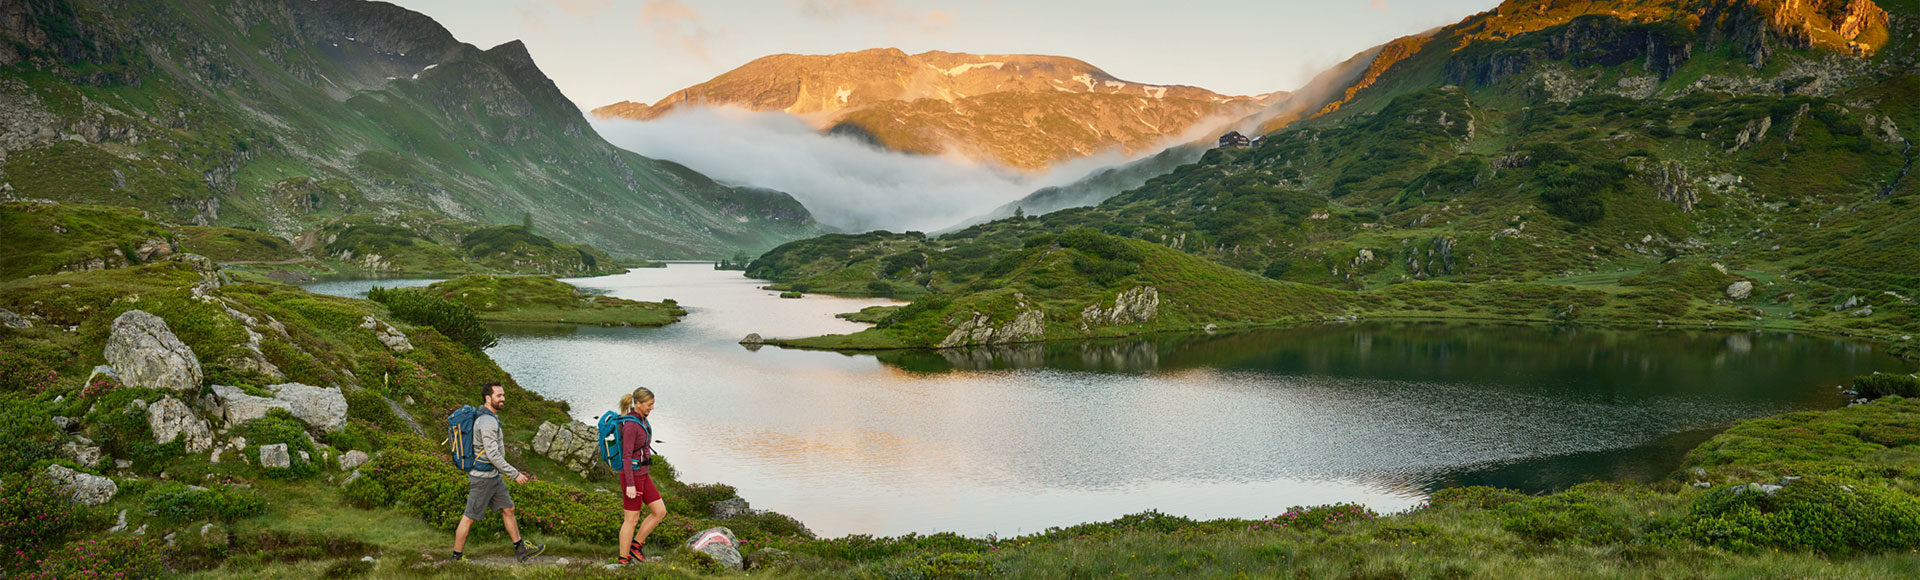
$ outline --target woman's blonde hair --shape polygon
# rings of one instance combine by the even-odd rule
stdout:
[[[638,387],[632,393],[622,396],[620,402],[620,411],[623,413],[631,412],[634,405],[644,403],[654,399],[654,394],[648,389],[644,387]]]

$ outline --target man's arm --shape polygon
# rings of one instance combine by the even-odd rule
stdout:
[[[476,422],[476,429],[481,453],[484,459],[493,465],[503,475],[510,478],[520,478],[521,472],[507,462],[504,451],[504,442],[498,420],[491,416],[482,415]]]

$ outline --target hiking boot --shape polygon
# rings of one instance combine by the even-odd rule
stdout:
[[[524,542],[515,548],[515,554],[518,561],[523,563],[533,557],[537,556],[544,551],[544,544],[534,544],[530,542]]]
[[[467,560],[463,554],[455,554],[444,560],[447,562],[458,562]]]

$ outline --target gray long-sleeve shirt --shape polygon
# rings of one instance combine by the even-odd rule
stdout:
[[[503,474],[510,478],[518,478],[522,473],[507,462],[505,456],[503,438],[498,420],[494,415],[482,414],[474,420],[476,453],[478,457],[492,464],[497,469],[484,471],[476,470],[469,472],[472,477],[497,477]]]

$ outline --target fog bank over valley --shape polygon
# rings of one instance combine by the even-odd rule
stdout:
[[[1042,173],[1027,173],[955,155],[927,156],[883,150],[852,137],[823,135],[801,118],[781,112],[756,112],[729,107],[692,109],[650,121],[595,120],[593,125],[609,142],[645,156],[677,162],[729,185],[748,185],[785,191],[803,203],[822,224],[845,231],[934,231],[988,211],[1042,188],[1070,183],[1098,169],[1129,161],[1129,157],[1116,151],[1059,164]]]

